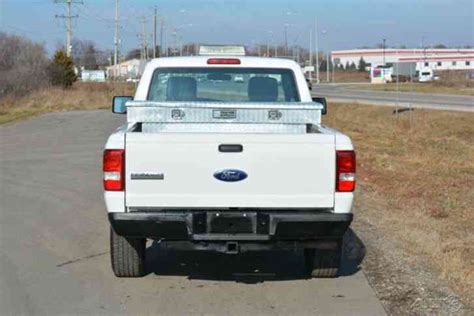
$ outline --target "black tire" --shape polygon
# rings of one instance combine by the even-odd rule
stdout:
[[[110,232],[110,245],[112,269],[116,277],[141,277],[145,275],[144,265],[145,261],[146,239],[142,238],[129,238],[117,235],[111,227]]]
[[[332,278],[337,277],[341,262],[341,255],[342,247],[338,245],[338,248],[333,250],[321,249],[304,249],[305,264],[307,271],[311,277],[320,278]]]

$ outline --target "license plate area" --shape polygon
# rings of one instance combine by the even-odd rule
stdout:
[[[208,230],[209,233],[217,233],[236,234],[255,233],[256,229],[256,213],[252,212],[208,212],[207,216]]]

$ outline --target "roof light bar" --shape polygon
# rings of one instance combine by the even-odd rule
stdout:
[[[227,55],[228,56],[244,56],[246,55],[244,46],[236,45],[201,45],[199,48],[199,55],[203,56],[207,55],[208,56],[216,55],[223,56]]]

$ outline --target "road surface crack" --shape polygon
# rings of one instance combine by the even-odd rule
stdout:
[[[63,266],[79,262],[83,261],[97,257],[104,255],[109,253],[109,251],[104,251],[106,252],[103,252],[82,257],[76,259],[70,260],[60,263],[55,266],[59,267],[63,267]]]

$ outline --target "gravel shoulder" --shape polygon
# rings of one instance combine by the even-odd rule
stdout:
[[[365,254],[362,266],[364,272],[375,292],[389,315],[424,315],[429,314],[452,315],[474,315],[474,309],[462,301],[461,297],[442,279],[438,275],[424,258],[413,255],[404,250],[402,245],[377,227],[381,227],[377,220],[363,215],[364,209],[370,206],[361,205],[356,208],[356,218],[352,228],[356,230],[363,243],[365,249],[361,251],[359,247],[352,247],[352,252]]]

